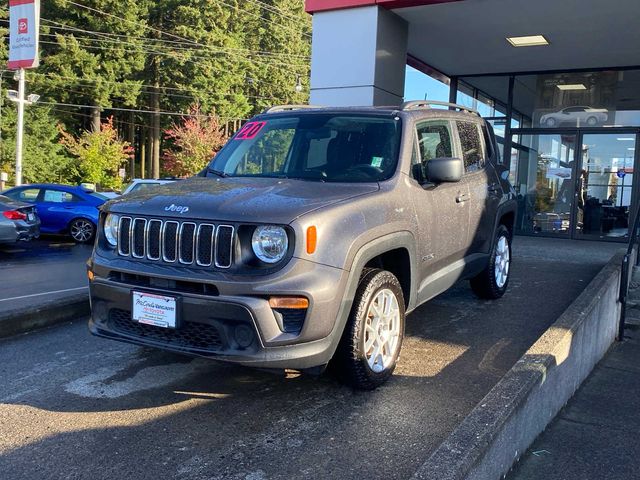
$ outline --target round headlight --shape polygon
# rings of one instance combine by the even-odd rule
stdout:
[[[288,238],[286,232],[283,227],[266,225],[257,227],[253,234],[252,241],[252,247],[255,254],[260,260],[266,263],[273,264],[279,262],[286,254],[288,247]]]
[[[105,220],[104,225],[104,231],[105,237],[110,245],[117,246],[118,232],[119,223],[120,217],[114,214],[108,214]]]

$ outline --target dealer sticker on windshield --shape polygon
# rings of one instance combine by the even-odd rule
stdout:
[[[132,319],[137,322],[148,325],[165,328],[176,328],[177,324],[177,303],[176,298],[154,294],[132,291],[133,300]]]
[[[247,122],[239,131],[234,138],[236,140],[249,140],[254,139],[263,128],[266,124],[266,122],[263,121],[259,122]]]

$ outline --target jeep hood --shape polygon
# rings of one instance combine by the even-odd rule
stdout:
[[[292,179],[260,178],[253,177],[249,178],[207,178],[196,177],[132,193],[108,202],[103,209],[110,212],[135,215],[185,218],[216,221],[287,224],[305,213],[342,201],[379,190],[378,183],[341,183],[306,181]]]

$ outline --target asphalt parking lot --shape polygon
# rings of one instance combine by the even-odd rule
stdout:
[[[587,284],[620,245],[525,238],[515,238],[513,275],[507,295],[497,303],[477,300],[465,282],[418,309],[407,319],[407,335],[398,369],[391,381],[373,393],[352,392],[327,374],[317,378],[290,373],[279,375],[189,358],[91,337],[84,320],[0,341],[0,477],[8,479],[56,478],[79,479],[135,478],[216,479],[355,478],[408,478]]]
[[[9,245],[0,245],[0,267],[2,282],[0,290],[0,311],[21,307],[26,302],[38,302],[60,298],[87,290],[86,270],[84,266],[91,253],[91,245],[78,245],[69,238],[60,236],[47,236],[37,240]]]

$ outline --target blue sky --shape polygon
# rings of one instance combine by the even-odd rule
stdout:
[[[414,100],[425,100],[425,95],[428,100],[449,101],[449,87],[442,83],[409,66],[406,67],[405,88],[405,101]]]

